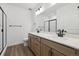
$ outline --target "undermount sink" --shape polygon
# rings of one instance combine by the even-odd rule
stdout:
[[[47,33],[39,33],[45,36],[52,37],[59,37],[55,34],[57,33],[51,33],[53,34]]]
[[[65,37],[66,36],[62,37],[57,37],[59,36],[55,33],[44,32],[40,33],[42,32],[38,33],[43,36],[51,38],[55,38],[57,40],[71,40],[73,38]]]

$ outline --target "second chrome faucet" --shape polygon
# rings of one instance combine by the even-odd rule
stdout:
[[[64,32],[68,32],[66,30],[62,29],[63,30],[59,29],[58,28],[57,34],[59,37],[63,37],[65,35]]]

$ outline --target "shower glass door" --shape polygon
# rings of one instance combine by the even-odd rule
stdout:
[[[0,54],[2,50],[2,12],[0,8]]]
[[[3,13],[3,31],[4,29],[3,33],[4,39],[3,41],[4,45],[3,43],[3,47],[4,49],[7,43],[7,20],[6,22],[7,18],[6,20],[6,15],[7,14]]]
[[[1,54],[7,43],[7,16],[1,7],[0,8],[0,54]]]

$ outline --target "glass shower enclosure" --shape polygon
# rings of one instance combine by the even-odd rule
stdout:
[[[1,7],[0,8],[0,54],[1,54],[7,43],[7,16]]]

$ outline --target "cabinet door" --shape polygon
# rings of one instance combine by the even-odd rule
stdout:
[[[45,52],[46,56],[51,56],[51,50],[53,49],[49,48],[51,47],[45,46]]]
[[[52,53],[51,51],[52,56],[63,56],[65,55],[59,52],[54,49],[52,49]]]
[[[34,49],[35,55],[40,56],[40,40],[39,42],[36,38],[34,41]]]
[[[40,54],[40,38],[33,35],[30,35],[29,38],[29,42],[30,40],[29,44],[31,45],[29,45],[31,49],[35,54],[35,55],[39,56]]]
[[[30,36],[30,47],[33,52],[34,50],[34,40],[35,40],[33,36]]]
[[[52,49],[46,45],[42,43],[41,44],[41,56],[51,56],[51,53]]]
[[[41,56],[45,56],[46,55],[45,51],[46,53],[45,49],[45,46],[42,42],[41,45]]]

